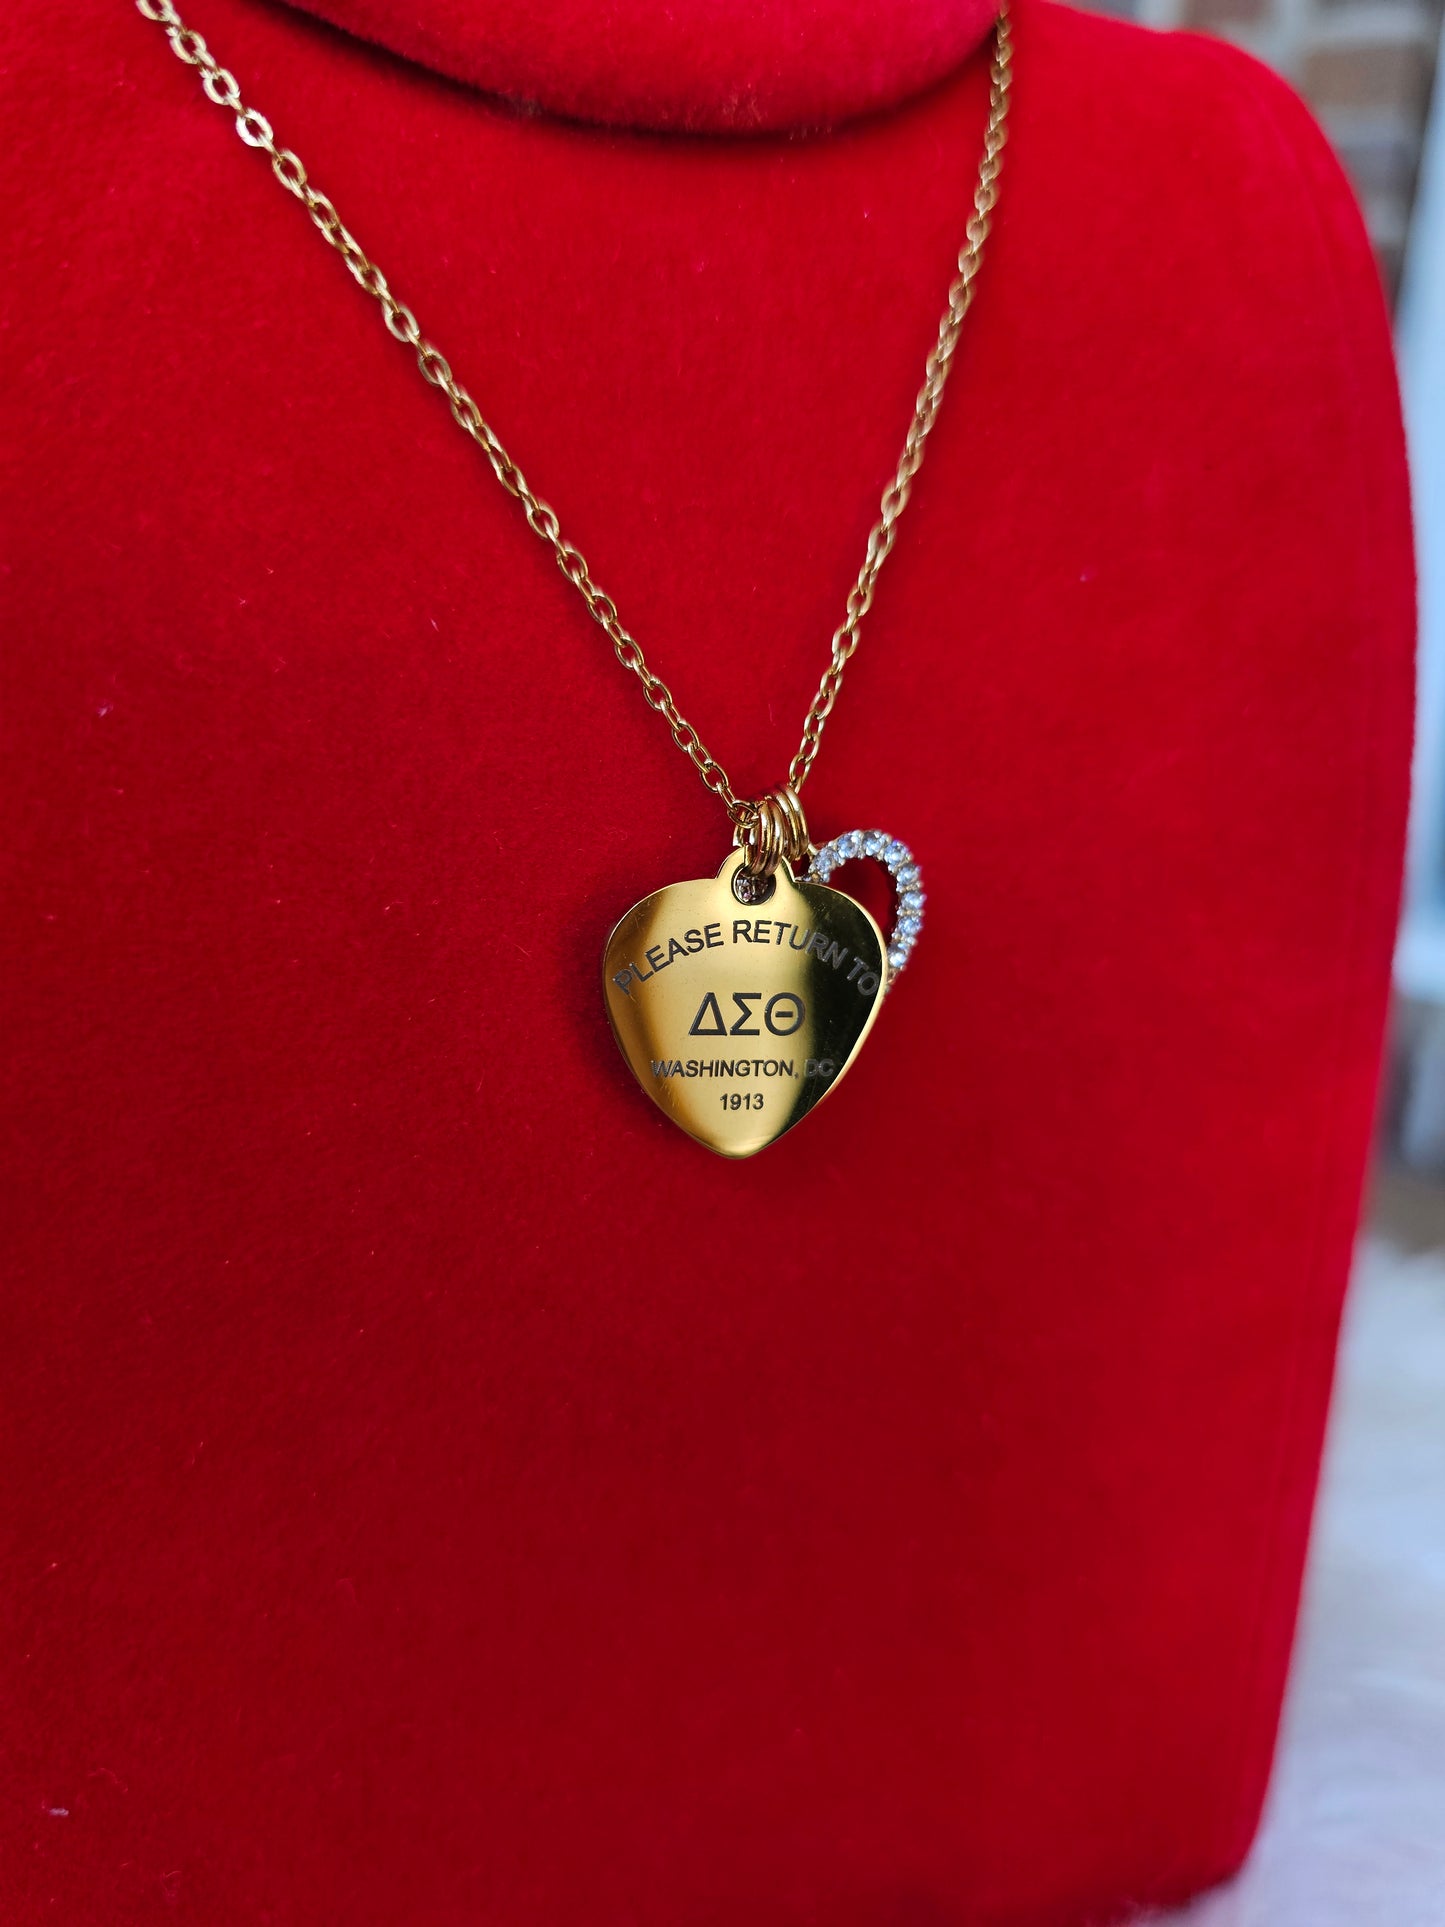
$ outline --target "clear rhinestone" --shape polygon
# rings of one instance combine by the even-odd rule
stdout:
[[[909,952],[908,946],[900,944],[893,944],[888,951],[888,960],[890,969],[896,972],[902,969],[908,960]]]
[[[921,928],[921,918],[916,915],[904,915],[898,918],[895,928],[897,936],[913,939],[917,936]]]
[[[902,890],[911,890],[921,885],[921,873],[918,866],[913,862],[898,871],[896,881]]]
[[[875,830],[867,833],[863,840],[863,853],[870,857],[881,857],[886,849],[890,840],[885,833]]]
[[[911,915],[918,915],[922,911],[925,901],[924,894],[916,889],[904,893],[900,898],[898,908],[901,913]]]
[[[774,893],[777,881],[771,876],[753,876],[745,870],[739,870],[733,881],[733,891],[739,902],[748,905],[756,905],[768,901]]]

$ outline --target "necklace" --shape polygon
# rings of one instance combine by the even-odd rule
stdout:
[[[162,27],[177,58],[198,70],[205,96],[232,114],[239,138],[268,157],[274,173],[379,308],[389,333],[414,352],[422,378],[446,397],[454,422],[474,441],[609,641],[733,825],[733,845],[715,877],[674,883],[641,900],[616,924],[603,950],[603,995],[614,1035],[638,1084],[659,1108],[693,1138],[728,1157],[746,1157],[778,1140],[841,1081],[872,1027],[887,989],[907,964],[921,929],[925,902],[920,869],[907,845],[879,830],[849,831],[818,848],[810,837],[799,797],[815,759],[934,425],[974,287],[996,200],[1011,86],[1012,38],[1006,0],[997,14],[987,126],[965,238],[896,470],[888,483],[785,782],[759,799],[742,799],[630,634],[550,505],[533,490],[465,388],[291,150],[278,144],[268,118],[244,102],[238,82],[167,0],[135,0],[141,15]],[[830,883],[835,870],[861,857],[881,862],[892,881],[896,912],[888,938],[865,908]]]

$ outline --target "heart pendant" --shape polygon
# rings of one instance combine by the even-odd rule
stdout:
[[[883,934],[864,906],[820,881],[797,881],[784,861],[769,880],[747,875],[742,850],[733,850],[714,878],[675,883],[643,899],[617,923],[604,950],[604,988],[609,1019],[625,1059],[646,1095],[691,1137],[727,1158],[751,1157],[790,1130],[841,1082],[873,1024],[890,976]]]

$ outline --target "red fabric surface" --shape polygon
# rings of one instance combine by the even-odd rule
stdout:
[[[632,127],[751,132],[824,124],[893,105],[948,74],[979,42],[995,14],[991,0],[888,0],[886,13],[877,0],[728,0],[557,0],[545,7],[518,6],[511,0],[430,0],[423,9],[400,7],[392,0],[301,0],[307,10],[447,75],[551,112]]]
[[[1246,1851],[1265,1784],[1294,1615],[1376,1075],[1405,804],[1412,597],[1403,460],[1385,318],[1358,218],[1321,138],[1283,87],[1234,53],[1023,1],[1001,212],[948,403],[806,799],[817,835],[878,822],[918,850],[930,893],[924,940],[842,1091],[771,1152],[729,1166],[674,1132],[634,1087],[604,1023],[597,962],[611,922],[648,890],[717,867],[726,824],[508,501],[308,224],[133,10],[84,0],[65,30],[23,8],[6,17],[13,212],[6,291],[5,997],[10,1033],[5,1229],[4,1922],[658,1927],[1101,1922],[1215,1881]],[[744,791],[781,778],[906,419],[968,207],[985,106],[981,60],[900,108],[825,137],[723,141],[610,133],[517,113],[294,13],[244,0],[197,0],[195,19],[453,359]]]

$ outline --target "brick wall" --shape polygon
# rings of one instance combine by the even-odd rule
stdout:
[[[1102,10],[1127,13],[1151,26],[1188,28],[1218,34],[1249,49],[1288,77],[1307,98],[1329,134],[1359,194],[1388,289],[1395,292],[1413,202],[1423,134],[1441,38],[1442,0],[1104,0]]]

